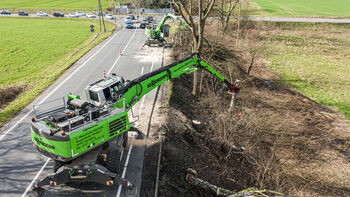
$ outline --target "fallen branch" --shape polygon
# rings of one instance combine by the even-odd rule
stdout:
[[[221,187],[219,187],[215,185],[211,184],[208,182],[204,180],[198,178],[193,175],[192,173],[196,173],[193,169],[188,169],[188,171],[192,172],[187,174],[186,179],[191,185],[197,186],[204,189],[208,190],[214,193],[219,196],[227,196],[231,194],[233,194],[236,192],[231,191]]]
[[[192,185],[196,186],[201,188],[212,192],[219,196],[236,197],[270,197],[266,194],[271,194],[274,196],[284,196],[284,194],[277,192],[269,190],[259,190],[255,188],[249,188],[245,190],[238,192],[232,191],[212,184],[202,179],[196,177],[197,173],[194,169],[189,168],[187,171],[186,181]]]

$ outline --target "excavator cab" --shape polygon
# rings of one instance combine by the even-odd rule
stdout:
[[[168,24],[164,24],[163,28],[161,30],[161,36],[164,37],[168,37],[169,35],[170,26]]]
[[[102,105],[107,101],[111,100],[112,98],[116,96],[116,92],[120,90],[124,85],[124,78],[113,73],[112,75],[108,76],[106,76],[102,79],[89,85],[85,90],[86,95],[88,102],[96,106],[98,106]]]

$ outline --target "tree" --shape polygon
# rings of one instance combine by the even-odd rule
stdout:
[[[174,4],[192,33],[192,52],[197,52],[200,54],[203,45],[205,26],[206,20],[212,10],[215,0],[172,0],[173,4]],[[197,96],[197,89],[198,77],[197,72],[194,72],[193,88],[192,93]],[[197,2],[197,7],[195,7],[193,2]],[[195,14],[198,14],[198,19],[195,19]]]
[[[222,32],[226,32],[228,25],[232,15],[233,15],[233,11],[234,11],[238,4],[239,0],[219,0],[219,1],[215,7],[214,6],[214,11],[217,13],[220,19],[222,27]]]

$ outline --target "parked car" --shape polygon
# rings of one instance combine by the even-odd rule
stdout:
[[[114,16],[111,14],[107,14],[105,17],[105,18],[110,20],[114,20]]]
[[[140,23],[140,28],[143,29],[145,29],[147,25],[147,22],[143,21]]]
[[[102,12],[102,14],[99,12],[95,14],[98,16],[102,16],[101,15],[105,16],[107,14]]]
[[[3,10],[2,12],[1,10],[1,15],[11,15],[11,12],[7,11],[8,10]]]
[[[37,16],[42,17],[48,17],[48,14],[44,12],[37,12]]]
[[[18,14],[20,16],[28,16],[28,13],[24,11],[19,11]]]
[[[52,15],[55,17],[64,17],[64,14],[59,12],[54,12]]]
[[[134,28],[133,23],[132,21],[129,21],[125,23],[125,28],[129,29],[133,29]]]
[[[74,14],[78,17],[86,16],[86,14],[84,12],[78,11]]]
[[[87,13],[86,16],[88,18],[96,18],[96,15],[95,15],[91,13]]]
[[[129,20],[132,20],[130,16],[128,16],[125,18],[125,22]]]
[[[78,16],[74,13],[69,13],[69,15],[67,16],[72,17],[80,17]]]

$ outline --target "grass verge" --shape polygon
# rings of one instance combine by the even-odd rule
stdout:
[[[0,88],[3,89],[17,87],[23,89],[22,93],[13,101],[5,106],[0,113],[0,126],[10,119],[21,109],[27,105],[47,87],[51,84],[68,68],[88,51],[110,35],[116,26],[106,22],[108,32],[103,34],[90,32],[89,24],[94,24],[96,27],[98,21],[92,20],[63,19],[49,18],[42,19],[30,18],[19,18],[9,17],[0,19],[0,24],[3,28],[0,31],[0,45],[4,46],[0,51],[0,66]]]

